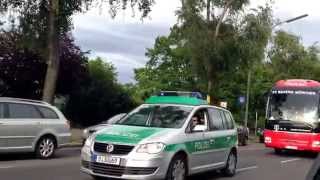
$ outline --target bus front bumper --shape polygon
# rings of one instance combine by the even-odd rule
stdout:
[[[264,142],[266,147],[278,149],[296,150],[301,151],[307,151],[320,152],[320,134],[312,133],[300,133],[292,132],[276,131],[266,130],[264,133]]]

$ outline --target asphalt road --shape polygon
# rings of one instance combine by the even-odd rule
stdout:
[[[244,147],[240,147],[238,168],[238,172],[235,177],[229,178],[224,177],[218,172],[212,172],[198,175],[188,178],[191,180],[195,179],[208,180],[216,179],[221,180],[229,179],[232,180],[284,180],[304,180],[315,158],[313,154],[290,152],[280,156],[274,154],[272,149],[267,149],[261,144],[254,144]],[[0,179],[3,180],[91,180],[90,176],[84,174],[79,171],[80,161],[80,148],[70,148],[58,151],[55,159],[49,160],[36,160],[33,156],[28,154],[0,155]]]

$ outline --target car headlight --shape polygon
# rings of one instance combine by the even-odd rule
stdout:
[[[93,144],[94,136],[89,136],[85,142],[85,145],[84,146],[88,147],[92,147],[90,146]]]
[[[144,144],[139,146],[137,150],[137,153],[144,153],[153,154],[157,154],[163,151],[165,147],[165,144],[161,143],[147,143],[149,144]]]

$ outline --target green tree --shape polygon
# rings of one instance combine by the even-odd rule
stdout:
[[[4,86],[0,90],[0,95],[4,96],[37,99],[41,99],[42,95],[41,93],[43,87],[46,70],[46,64],[42,56],[37,51],[19,46],[19,43],[21,36],[20,32],[13,29],[6,31],[0,31],[0,85]],[[82,78],[87,76],[87,60],[86,53],[82,52],[79,47],[75,45],[73,37],[70,34],[60,39],[60,44],[59,56],[61,60],[61,68],[59,72],[59,80],[57,86],[57,94],[62,95],[66,95],[77,89]]]
[[[253,100],[251,103],[253,107],[259,106],[259,111],[264,108],[263,95],[271,85],[269,79],[265,79],[264,76],[270,77],[270,69],[263,69],[267,67],[264,63],[264,51],[271,33],[272,16],[270,7],[266,6],[251,10],[246,12],[239,17],[234,16],[222,23],[219,38],[215,41],[214,36],[215,22],[211,17],[209,22],[202,15],[194,15],[201,12],[194,8],[189,10],[194,13],[185,13],[183,19],[172,28],[169,37],[160,37],[156,39],[154,47],[148,50],[147,56],[149,60],[144,68],[136,70],[137,90],[139,96],[145,98],[156,91],[163,90],[199,90],[203,92],[208,92],[208,79],[213,78],[215,82],[213,92],[216,101],[227,101],[229,107],[235,114],[238,121],[243,120],[242,110],[237,101],[239,96],[245,94],[246,90],[246,81],[249,67],[255,77],[253,84],[254,93],[252,93]],[[208,66],[212,66],[215,71],[208,74]],[[196,1],[189,1],[197,4],[202,2]]]
[[[159,37],[155,40],[155,44],[152,49],[148,49],[146,55],[149,59],[149,60],[144,68],[136,69],[135,72],[135,78],[140,91],[140,97],[146,97],[155,92],[162,90],[195,90],[197,86],[196,81],[198,80],[193,72],[192,65],[190,61],[190,55],[181,40],[181,33],[179,33],[179,28],[176,26],[171,29],[171,34],[167,37]]]
[[[181,28],[183,32],[186,43],[186,47],[190,53],[192,63],[196,70],[197,74],[207,82],[206,92],[212,95],[219,87],[221,77],[225,71],[233,71],[239,68],[239,64],[247,65],[254,60],[262,60],[262,58],[267,41],[270,34],[271,20],[271,9],[268,5],[265,8],[261,7],[255,10],[245,14],[241,14],[243,8],[249,1],[206,1],[211,4],[209,10],[204,1],[187,0],[179,13],[181,21]],[[222,13],[219,15],[212,14],[217,9],[222,9]],[[210,11],[205,18],[203,15],[205,10]],[[215,93],[215,97],[219,96]]]
[[[43,53],[47,63],[47,68],[44,88],[43,91],[43,99],[48,102],[52,102],[54,97],[60,64],[59,53],[59,38],[71,29],[72,19],[72,15],[77,12],[83,12],[93,5],[108,6],[110,7],[111,16],[115,16],[120,7],[125,10],[129,4],[133,9],[137,9],[142,12],[142,17],[145,17],[149,13],[154,2],[153,0],[111,0],[107,1],[99,0],[68,0],[64,1],[58,0],[41,0],[37,1],[23,0],[0,0],[0,13],[5,13],[9,11],[14,11],[18,18],[18,23],[24,35],[24,41],[22,41],[27,47],[32,46]]]
[[[104,61],[100,58],[89,61],[88,70],[89,68],[89,77],[83,80],[81,88],[71,94],[66,109],[66,114],[71,121],[75,124],[86,126],[93,125],[105,120],[114,115],[120,113],[125,113],[132,109],[136,105],[125,88],[120,85],[117,81],[117,75],[116,70],[113,65]]]
[[[274,72],[274,80],[281,79],[292,78],[296,78],[313,79],[318,80],[319,78],[316,74],[319,74],[319,63],[320,65],[318,54],[319,53],[316,47],[312,46],[308,48],[305,48],[301,41],[301,38],[293,34],[288,33],[283,31],[277,31],[273,40],[273,45],[269,53],[270,62],[269,63]]]

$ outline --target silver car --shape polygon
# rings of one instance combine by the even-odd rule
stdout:
[[[122,114],[118,114],[105,121],[104,121],[101,123],[97,125],[88,127],[83,130],[82,138],[83,144],[83,146],[85,142],[88,137],[97,131],[101,130],[113,124],[114,124],[123,118],[126,114],[127,113],[120,113]]]
[[[0,153],[29,152],[34,152],[40,159],[47,159],[53,157],[56,149],[62,147],[68,143],[69,143],[71,135],[69,123],[61,112],[55,107],[47,103],[40,101],[12,98],[8,98],[0,97]]]
[[[205,101],[191,97],[160,97],[156,96],[149,99],[145,103],[134,110],[115,124],[107,127],[95,133],[87,139],[82,150],[82,165],[81,170],[97,179],[101,177],[120,178],[118,179],[147,180],[161,179],[172,180],[184,180],[189,175],[207,171],[220,169],[228,176],[232,176],[236,173],[237,155],[237,131],[234,121],[230,112],[224,109],[217,107],[208,105]]]

